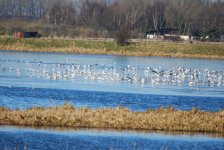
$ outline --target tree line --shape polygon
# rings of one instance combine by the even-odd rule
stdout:
[[[22,22],[35,22],[39,24],[39,29],[42,29],[44,34],[51,34],[51,31],[61,31],[57,33],[62,34],[66,29],[69,34],[71,30],[76,36],[77,32],[84,31],[87,37],[90,32],[92,36],[100,36],[104,35],[111,37],[119,28],[124,26],[130,30],[132,37],[142,37],[149,28],[153,29],[162,28],[175,28],[179,34],[199,36],[208,36],[215,38],[224,33],[224,0],[0,0],[0,29],[2,30],[5,28],[3,24],[6,22],[12,22],[16,20]],[[22,26],[18,27],[18,23],[16,28],[25,28]]]

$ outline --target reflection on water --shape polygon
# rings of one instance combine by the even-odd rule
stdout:
[[[210,149],[208,150],[223,149],[224,147],[224,141],[221,135],[217,134],[216,135],[208,134],[210,135],[197,133],[191,134],[187,134],[183,135],[182,133],[174,132],[175,133],[169,132],[151,132],[137,131],[139,132],[131,131],[95,130],[93,129],[90,130],[86,129],[77,130],[59,129],[41,129],[23,128],[11,127],[5,126],[7,127],[0,127],[0,147],[6,147],[12,149],[16,148],[19,149],[23,149],[25,144],[27,149],[111,149],[109,148],[118,149],[170,149],[174,150],[191,149],[197,149],[201,150]]]
[[[194,136],[194,137],[198,136],[200,137],[204,137],[204,139],[209,138],[222,139],[224,138],[224,134],[223,133],[215,132],[200,132],[182,131],[171,131],[153,130],[126,130],[120,129],[122,130],[116,129],[97,129],[79,128],[61,127],[42,127],[38,126],[34,127],[18,126],[0,126],[0,132],[1,130],[6,132],[10,131],[19,130],[21,130],[42,132],[52,132],[60,134],[66,134],[73,133],[77,132],[77,133],[81,132],[82,133],[90,131],[90,132],[95,133],[113,133],[117,135],[128,134],[144,135],[151,134],[159,135],[178,136],[184,136],[189,137]]]

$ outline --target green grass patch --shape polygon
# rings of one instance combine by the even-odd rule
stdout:
[[[209,58],[219,58],[224,59],[224,44],[202,43],[196,43],[192,44],[188,43],[183,43],[161,42],[144,42],[134,43],[127,45],[121,46],[116,43],[117,42],[104,40],[105,41],[95,40],[90,40],[84,39],[86,40],[64,39],[26,39],[4,38],[0,38],[0,48],[5,50],[9,49],[22,50],[20,51],[27,50],[32,51],[61,52],[78,53],[101,54],[129,55],[138,56],[158,56],[181,57],[186,57]]]

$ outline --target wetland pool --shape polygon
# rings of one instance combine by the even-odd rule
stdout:
[[[107,108],[123,106],[133,111],[143,111],[163,107],[173,107],[180,110],[189,110],[196,107],[203,111],[219,111],[224,109],[224,60],[177,58],[143,57],[135,57],[96,55],[81,55],[54,53],[40,53],[5,51],[0,51],[0,105],[12,109],[25,109],[38,106],[43,107],[48,107],[62,105],[67,102],[77,107],[102,108]],[[170,134],[153,132],[119,131],[85,129],[74,130],[40,129],[0,126],[0,149],[14,149],[15,145],[19,149],[24,149],[24,143],[27,149],[135,149],[220,149],[224,149],[224,142],[223,135],[219,136],[209,136],[208,134],[196,133],[189,134],[183,133]]]

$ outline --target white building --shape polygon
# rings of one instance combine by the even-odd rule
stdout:
[[[164,36],[167,38],[179,38],[181,40],[186,41],[193,40],[193,37],[192,37],[188,35],[179,35],[171,34],[173,35],[169,34],[165,34]]]

